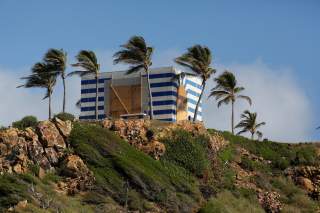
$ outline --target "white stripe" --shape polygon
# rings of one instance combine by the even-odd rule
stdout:
[[[175,119],[175,116],[172,114],[164,114],[160,115],[154,115],[154,119]]]
[[[82,102],[81,105],[81,107],[91,107],[95,106],[95,102]],[[98,101],[98,106],[104,106],[104,102],[100,101],[99,103]]]
[[[84,93],[86,94],[81,94],[81,98],[91,98],[96,97],[96,93]],[[98,97],[104,97],[104,92],[99,92],[98,95]]]
[[[176,110],[176,105],[161,105],[159,106],[153,106],[153,109],[156,110],[168,110],[166,109],[171,110]]]
[[[95,115],[95,111],[85,111],[81,112],[80,116],[86,116]],[[104,114],[105,113],[104,110],[98,110],[98,114],[101,115],[99,114]]]
[[[85,84],[81,85],[81,89],[95,89],[96,88],[96,84],[94,83],[92,84]],[[104,88],[104,83],[99,83],[98,86],[98,88]]]
[[[176,93],[176,88],[172,86],[167,86],[163,87],[157,87],[151,88],[151,91],[154,92],[170,91],[175,91]]]
[[[176,101],[177,98],[174,96],[159,96],[157,97],[152,97],[152,100],[155,101],[164,101],[171,100]]]

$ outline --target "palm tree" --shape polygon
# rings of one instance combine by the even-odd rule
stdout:
[[[223,73],[218,77],[214,80],[217,84],[217,86],[212,89],[210,94],[209,97],[215,97],[215,98],[218,102],[218,107],[219,107],[223,104],[228,104],[231,102],[232,107],[231,108],[231,126],[232,134],[234,134],[234,104],[237,99],[243,99],[249,102],[250,106],[252,103],[250,97],[238,94],[241,93],[244,89],[244,87],[238,87],[237,85],[237,81],[233,73],[229,72],[230,71],[226,71]]]
[[[71,65],[73,66],[82,68],[82,70],[74,71],[68,74],[68,76],[74,75],[78,75],[81,77],[88,74],[91,74],[95,76],[96,84],[96,88],[95,107],[95,119],[98,120],[98,84],[100,68],[97,58],[94,52],[89,50],[81,50],[76,57],[76,58],[78,62],[74,64]]]
[[[49,49],[45,55],[44,57],[44,61],[54,67],[54,71],[58,72],[60,75],[62,79],[63,85],[63,113],[65,112],[66,102],[66,84],[65,82],[66,74],[67,58],[67,53],[62,49]]]
[[[243,114],[241,116],[242,120],[237,124],[235,128],[241,128],[243,129],[236,134],[239,135],[246,132],[250,132],[251,134],[251,138],[253,141],[255,133],[258,137],[259,138],[261,138],[263,134],[259,131],[257,129],[266,124],[265,122],[257,123],[257,113],[251,113],[250,111],[246,110],[245,110]]]
[[[196,105],[195,113],[193,119],[194,123],[195,122],[197,118],[198,110],[203,93],[205,88],[206,82],[210,77],[210,76],[216,72],[216,70],[210,66],[212,61],[212,55],[210,50],[208,47],[199,45],[195,45],[189,48],[188,48],[187,52],[180,56],[175,59],[175,62],[180,65],[186,67],[202,78],[202,81],[201,86],[202,90]]]
[[[49,98],[49,119],[51,119],[51,97],[54,87],[56,83],[57,75],[57,73],[53,71],[53,67],[48,64],[40,62],[37,62],[32,68],[32,74],[26,77],[20,78],[27,81],[26,82],[26,83],[18,87],[32,88],[33,87],[45,88],[47,91],[45,96],[43,99]]]
[[[148,90],[149,94],[149,99],[150,119],[153,119],[153,102],[151,89],[150,82],[150,73],[149,68],[152,64],[151,58],[153,53],[153,47],[147,46],[146,42],[144,38],[140,36],[132,36],[128,41],[128,42],[120,46],[122,49],[113,55],[114,59],[114,64],[122,63],[131,65],[128,70],[127,74],[138,72],[141,70],[145,71],[147,75]]]

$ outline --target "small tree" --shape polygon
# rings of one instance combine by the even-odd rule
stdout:
[[[54,87],[56,83],[57,76],[58,74],[54,71],[53,67],[49,64],[41,62],[37,62],[32,68],[32,74],[26,77],[20,78],[26,81],[26,83],[22,85],[18,86],[18,88],[20,87],[31,88],[35,87],[44,88],[47,90],[45,97],[43,99],[49,98],[49,104],[48,102],[49,110],[48,108],[49,114],[49,119],[51,119],[51,97]]]
[[[251,134],[251,138],[253,141],[255,133],[258,137],[258,138],[262,138],[263,135],[262,132],[258,131],[258,129],[262,126],[266,124],[265,122],[258,123],[257,120],[257,113],[251,113],[250,111],[246,110],[245,110],[243,114],[241,116],[242,120],[237,124],[235,128],[241,128],[243,129],[236,134],[239,135],[246,132],[250,132]]]
[[[67,58],[67,53],[62,49],[49,49],[45,55],[44,57],[44,61],[52,66],[54,71],[61,76],[63,85],[63,108],[62,112],[65,112],[66,102],[66,84],[65,82],[66,74]]]
[[[193,119],[193,121],[196,121],[198,112],[198,110],[202,96],[205,88],[206,82],[210,77],[210,76],[216,72],[216,70],[211,67],[212,57],[211,51],[208,47],[199,45],[195,45],[189,48],[188,48],[187,52],[175,59],[175,62],[180,65],[186,67],[202,78],[201,88],[202,90],[197,102]]]
[[[81,68],[83,70],[80,70],[74,71],[68,74],[68,76],[74,75],[78,75],[81,77],[85,75],[91,74],[94,75],[96,83],[95,112],[95,119],[98,120],[98,88],[100,68],[97,58],[94,52],[89,50],[81,50],[76,57],[76,58],[78,62],[74,64],[72,64],[72,66]]]
[[[242,87],[238,87],[236,78],[235,78],[234,74],[228,71],[223,72],[219,77],[215,78],[215,82],[217,83],[217,86],[212,89],[210,94],[209,97],[215,97],[215,98],[218,102],[218,107],[219,107],[223,104],[227,104],[231,103],[232,108],[231,109],[231,129],[233,135],[234,133],[234,105],[236,100],[239,99],[243,99],[247,101],[251,106],[252,102],[249,96],[241,95],[239,94],[246,88]]]
[[[122,49],[114,54],[114,62],[115,64],[122,63],[129,64],[131,65],[127,72],[127,74],[138,72],[142,70],[146,71],[147,77],[148,89],[149,93],[149,97],[150,103],[149,102],[150,114],[150,119],[153,119],[153,105],[152,94],[150,84],[150,75],[149,68],[152,64],[151,58],[154,49],[146,44],[146,42],[143,37],[139,36],[132,36],[126,44],[120,46],[124,49]]]

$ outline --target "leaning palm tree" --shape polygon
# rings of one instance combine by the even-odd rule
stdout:
[[[66,75],[67,57],[67,53],[62,49],[49,49],[45,55],[44,57],[44,61],[51,65],[56,72],[59,73],[62,79],[63,87],[63,113],[65,112],[66,102],[66,85],[65,81]]]
[[[234,104],[237,99],[243,99],[249,102],[250,106],[252,103],[250,97],[243,95],[238,94],[241,93],[244,89],[244,87],[238,87],[237,85],[237,81],[233,73],[229,72],[230,71],[226,71],[223,73],[218,77],[213,80],[216,82],[217,86],[212,89],[210,94],[209,97],[215,97],[215,98],[218,102],[218,107],[219,107],[223,104],[229,104],[231,101],[231,129],[233,135],[234,133]]]
[[[89,50],[81,50],[76,57],[76,58],[78,62],[74,64],[72,64],[72,66],[81,68],[81,70],[74,71],[68,74],[68,76],[74,75],[78,75],[81,77],[85,75],[91,74],[95,76],[96,86],[95,108],[95,119],[98,120],[98,85],[100,69],[97,58],[94,52]]]
[[[251,138],[253,141],[255,133],[258,137],[258,138],[262,138],[262,136],[263,134],[257,129],[266,124],[265,122],[257,123],[257,113],[252,113],[247,110],[245,110],[243,114],[241,116],[242,120],[237,124],[235,128],[241,128],[243,129],[236,134],[239,135],[246,132],[250,132],[251,134]]]
[[[142,70],[146,72],[147,76],[148,89],[150,102],[149,103],[150,115],[150,119],[153,119],[153,102],[151,89],[150,82],[150,73],[149,68],[152,64],[151,58],[153,53],[153,47],[148,46],[144,38],[140,36],[134,36],[130,38],[128,42],[122,45],[121,44],[122,49],[114,54],[114,64],[122,63],[131,65],[128,70],[127,74],[138,72]]]
[[[180,56],[175,59],[175,62],[180,65],[186,67],[192,71],[197,75],[201,77],[202,81],[201,86],[202,90],[196,105],[193,121],[196,121],[199,107],[201,99],[202,98],[206,83],[206,82],[210,77],[212,73],[213,75],[216,71],[215,69],[211,67],[212,57],[211,51],[208,47],[199,45],[195,45],[189,48],[188,48],[187,52]]]
[[[47,91],[45,96],[43,99],[49,98],[49,119],[51,119],[51,97],[54,87],[56,83],[57,75],[57,73],[53,71],[53,67],[45,63],[40,62],[35,64],[32,68],[32,74],[26,77],[20,78],[26,81],[26,83],[18,87],[32,88],[34,87],[45,88]]]

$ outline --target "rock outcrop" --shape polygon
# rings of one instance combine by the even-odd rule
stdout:
[[[311,197],[315,199],[319,199],[320,197],[320,167],[318,166],[299,166],[295,167],[289,168],[285,170],[285,174],[291,178],[295,183],[307,191]]]
[[[126,120],[120,119],[114,120],[106,119],[102,122],[102,126],[115,132],[122,138],[126,140],[129,144],[151,156],[155,159],[159,159],[165,152],[165,145],[160,142],[162,138],[170,136],[174,129],[183,129],[190,132],[195,135],[204,135],[210,138],[210,142],[209,147],[212,151],[217,152],[228,143],[223,137],[223,136],[216,132],[209,134],[203,123],[193,123],[189,121],[182,121],[174,123],[160,123],[160,122],[141,119],[135,120]]]
[[[38,175],[41,179],[48,172],[53,172],[57,166],[64,168],[61,170],[66,179],[61,184],[65,186],[65,190],[70,194],[73,194],[79,191],[88,189],[94,181],[93,173],[89,170],[80,157],[76,155],[68,155],[66,151],[67,147],[66,139],[70,135],[72,128],[72,123],[69,121],[63,121],[57,118],[52,121],[43,121],[39,122],[35,129],[29,128],[22,130],[11,128],[1,131],[0,132],[0,170],[1,174],[6,173],[24,173],[30,171],[33,164],[39,167]]]

